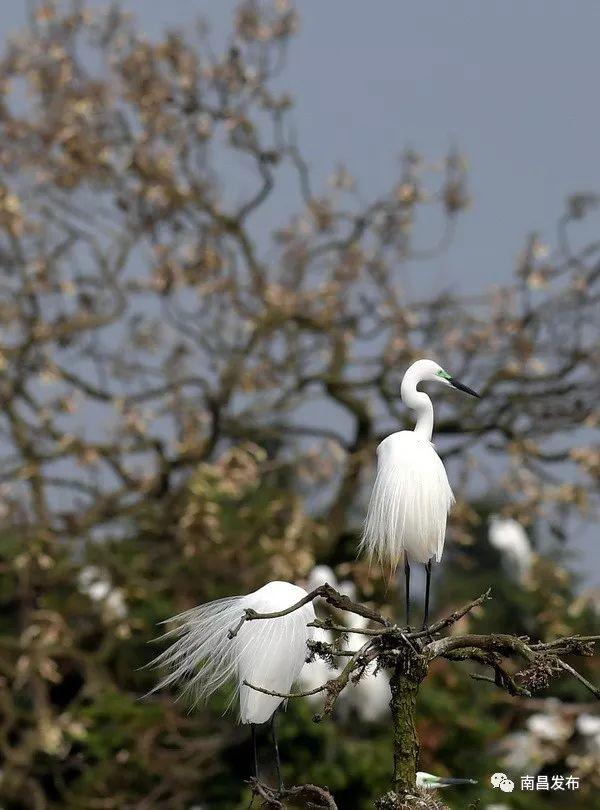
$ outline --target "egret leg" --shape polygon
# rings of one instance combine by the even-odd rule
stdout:
[[[429,609],[430,593],[430,589],[432,566],[432,561],[431,559],[425,564],[426,576],[425,601],[423,629],[427,628],[429,620]]]
[[[257,781],[259,781],[259,776],[258,755],[256,733],[256,728],[255,724],[251,724],[251,735],[253,752],[254,770],[254,775]]]
[[[275,756],[275,761],[278,784],[278,788],[281,793],[284,787],[282,778],[280,758],[278,744],[276,733],[276,724],[277,710],[272,714],[270,725],[271,735]]]
[[[406,554],[405,556],[404,570],[405,572],[405,587],[406,621],[406,626],[409,627],[410,625],[410,567]]]

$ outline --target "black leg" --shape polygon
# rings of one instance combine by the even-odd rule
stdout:
[[[406,604],[406,626],[409,627],[410,625],[410,566],[406,554],[405,555],[405,561],[404,565],[405,577],[405,596]]]
[[[275,755],[275,760],[278,783],[278,788],[281,793],[284,787],[281,772],[281,767],[278,743],[276,733],[276,719],[278,711],[277,709],[272,715],[270,724],[272,741]]]
[[[430,589],[432,566],[432,561],[431,559],[425,564],[426,576],[425,603],[423,629],[427,629],[429,618],[429,609],[430,593]]]
[[[255,724],[251,724],[251,735],[253,752],[254,768],[254,775],[257,780],[259,780],[258,754],[257,748],[256,729]]]

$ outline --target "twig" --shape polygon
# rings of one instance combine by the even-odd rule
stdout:
[[[407,638],[414,639],[424,637],[437,633],[460,620],[465,615],[476,607],[480,606],[486,601],[491,598],[491,587],[485,593],[455,611],[445,618],[435,623],[424,630],[407,634]]]
[[[337,806],[328,789],[311,784],[294,786],[280,790],[275,790],[256,779],[251,777],[249,784],[253,795],[261,798],[266,802],[266,806],[275,810],[284,810],[286,801],[292,802],[295,806],[305,808],[313,808],[321,810],[338,810]]]
[[[370,638],[361,648],[354,653],[338,676],[329,680],[321,686],[313,689],[300,692],[290,693],[283,693],[257,686],[244,679],[243,685],[254,690],[268,695],[285,699],[308,696],[324,692],[328,693],[322,714],[315,715],[315,721],[318,722],[326,715],[330,714],[336,701],[338,696],[348,683],[350,676],[356,667],[357,663],[361,657],[366,653],[373,642]]]
[[[328,684],[333,682],[334,678],[332,681],[328,681],[321,686],[313,689],[299,692],[289,693],[283,693],[257,686],[245,680],[241,683],[249,688],[255,691],[271,696],[287,699],[310,696],[324,691],[328,688]]]
[[[245,621],[279,618],[288,615],[304,606],[319,596],[327,602],[337,608],[360,615],[386,627],[392,627],[392,623],[376,611],[351,600],[346,596],[341,594],[329,585],[325,584],[316,588],[288,608],[280,611],[265,613],[260,613],[250,608],[246,608],[243,615],[236,626],[228,631],[228,638],[233,639],[239,632]]]
[[[569,664],[560,659],[557,659],[560,667],[571,674],[575,678],[597,698],[600,700],[600,690],[589,681]]]
[[[318,619],[310,623],[306,626],[329,630],[336,632],[353,633],[362,635],[379,636],[391,632],[394,628],[377,629],[367,628],[354,628],[341,625],[335,625],[326,620],[318,620]]]
[[[501,654],[511,654],[515,653],[530,661],[535,660],[536,654],[520,637],[500,633],[484,635],[480,634],[467,634],[460,636],[451,636],[431,642],[423,647],[423,652],[429,661],[437,657],[443,656],[452,651],[471,647],[490,652],[497,652]]]

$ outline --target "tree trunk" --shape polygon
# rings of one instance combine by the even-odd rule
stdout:
[[[390,683],[392,697],[390,703],[393,721],[394,769],[393,783],[394,791],[398,797],[403,798],[408,794],[415,794],[415,778],[418,764],[419,746],[415,723],[416,703],[420,685],[426,674],[427,668],[421,657],[408,650],[398,661]]]

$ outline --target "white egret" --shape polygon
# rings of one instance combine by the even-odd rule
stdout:
[[[478,783],[476,779],[464,778],[438,777],[432,774],[425,772],[416,772],[416,786],[420,788],[429,789],[437,789],[449,786],[469,784],[473,785]]]
[[[579,733],[584,736],[592,736],[600,738],[600,715],[595,715],[587,713],[583,713],[576,719],[576,728]]]
[[[572,735],[572,724],[558,711],[554,712],[550,711],[533,714],[526,720],[526,727],[532,735],[543,741],[550,742],[559,742],[567,740]]]
[[[311,591],[323,585],[328,584],[334,588],[337,588],[337,578],[331,567],[323,564],[320,564],[313,567],[307,579],[307,587],[309,591]]]
[[[489,543],[501,553],[504,565],[509,575],[521,583],[526,579],[531,569],[533,558],[533,554],[528,536],[523,527],[515,519],[504,519],[496,515],[490,516],[488,536]]]
[[[177,637],[176,641],[151,663],[155,666],[165,667],[169,671],[153,691],[183,681],[183,693],[192,694],[195,700],[206,699],[227,682],[235,684],[239,705],[239,721],[251,725],[255,774],[258,779],[258,760],[256,744],[256,725],[270,721],[278,778],[281,787],[280,763],[275,728],[275,713],[285,698],[251,689],[246,683],[276,693],[287,694],[299,676],[308,654],[307,642],[312,636],[312,628],[306,626],[316,618],[311,602],[284,616],[245,622],[232,639],[228,632],[238,626],[245,610],[250,608],[259,613],[275,613],[289,608],[307,595],[303,588],[286,582],[274,581],[247,595],[220,599],[195,608],[174,617],[177,627],[162,637]]]
[[[407,625],[410,619],[410,560],[422,563],[426,566],[425,627],[428,621],[431,562],[433,556],[439,562],[443,553],[447,515],[454,501],[444,466],[431,443],[434,420],[433,405],[428,395],[416,389],[419,383],[429,381],[439,382],[479,398],[477,393],[455,379],[434,361],[423,359],[412,364],[406,372],[401,385],[401,397],[404,404],[417,415],[414,430],[396,432],[384,439],[377,448],[378,466],[361,542],[361,550],[394,572],[402,559],[405,567]]]
[[[100,567],[93,565],[89,565],[82,568],[78,576],[78,586],[80,593],[88,596],[90,600],[101,604],[104,616],[108,621],[122,620],[129,614],[123,590],[114,586],[108,572]]]
[[[377,662],[371,662],[367,667],[364,674],[357,684],[350,683],[347,688],[348,693],[347,700],[361,720],[366,723],[377,723],[391,711],[389,706],[391,697],[390,685],[390,676],[386,671],[381,669],[377,670]]]
[[[357,600],[357,590],[356,586],[354,582],[350,580],[344,580],[338,583],[337,589],[340,594],[349,598],[350,600],[355,601]]]

